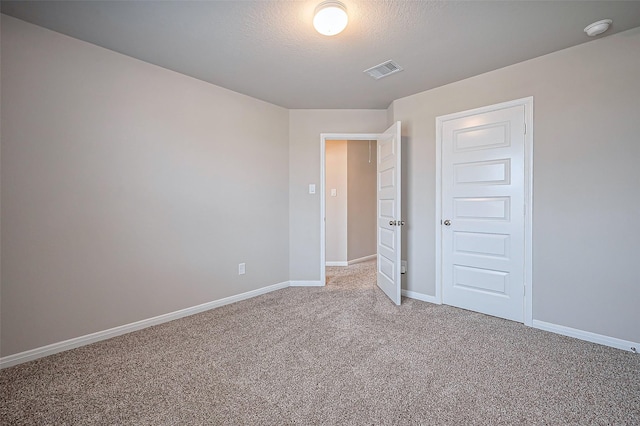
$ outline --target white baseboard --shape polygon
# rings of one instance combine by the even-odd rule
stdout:
[[[322,282],[319,280],[315,281],[289,281],[289,286],[294,287],[308,287],[323,286]]]
[[[289,287],[290,282],[284,282],[202,304],[128,324],[78,337],[37,348],[0,358],[0,369],[9,367],[57,353],[79,347],[163,323],[195,314],[215,308],[268,293],[277,290]]]
[[[288,281],[191,307],[102,331],[63,341],[0,358],[0,369],[6,368],[57,353],[93,343],[163,323],[195,314],[281,289],[291,286],[306,287],[323,285],[320,281]],[[537,320],[533,320],[532,325],[535,328],[579,339],[632,352],[640,352],[640,343],[616,338]],[[440,304],[433,296],[406,290],[402,290],[402,296],[435,304]]]
[[[438,302],[435,296],[428,295],[403,289],[401,292],[402,296],[431,303],[436,304],[440,304],[442,303]]]
[[[629,341],[572,328],[542,321],[533,319],[532,323],[532,327],[543,330],[579,339],[632,352],[640,352],[640,343]]]
[[[371,260],[373,260],[377,258],[377,254],[372,254],[374,255],[371,255],[355,259],[351,260],[348,261],[348,265],[351,265],[364,262]]]
[[[326,261],[325,264],[325,266],[332,267],[345,267],[349,265],[349,263],[345,261]]]

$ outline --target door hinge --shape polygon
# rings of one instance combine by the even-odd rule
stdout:
[[[524,134],[528,133],[527,132],[527,127],[525,122],[524,124]]]

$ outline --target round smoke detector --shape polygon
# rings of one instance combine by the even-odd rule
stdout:
[[[596,36],[608,30],[609,26],[611,25],[612,21],[611,19],[604,19],[606,20],[601,20],[593,23],[587,26],[583,31],[589,36]]]

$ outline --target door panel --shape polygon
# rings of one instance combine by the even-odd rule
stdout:
[[[510,159],[502,159],[500,160],[476,162],[457,164],[453,165],[454,179],[454,183],[459,184],[510,184]]]
[[[482,149],[489,149],[509,146],[510,142],[509,133],[509,122],[499,122],[482,125],[475,125],[471,122],[469,128],[455,129],[453,135],[453,150],[457,153]]]
[[[455,265],[454,264],[453,271],[454,281],[453,286],[465,289],[470,289],[475,291],[493,293],[500,295],[505,295],[508,290],[507,282],[509,274],[506,272]]]
[[[449,120],[442,121],[442,237],[442,293],[443,303],[521,322],[524,318],[524,204],[524,106],[520,105]],[[450,221],[447,227],[443,221]]]
[[[493,220],[509,220],[510,212],[510,197],[461,198],[453,199],[454,205],[452,218],[457,219]]]
[[[378,137],[377,145],[377,206],[377,284],[394,303],[399,305],[401,301],[401,207],[401,184],[400,180],[401,172],[401,146],[400,123],[399,121]]]
[[[459,254],[476,255],[495,258],[503,258],[508,259],[510,256],[509,250],[510,242],[510,236],[503,234],[495,234],[466,232],[453,232],[453,247],[454,253]]]

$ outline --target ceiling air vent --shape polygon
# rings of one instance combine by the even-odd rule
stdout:
[[[381,78],[389,75],[403,70],[403,68],[395,62],[392,59],[381,64],[375,66],[364,71],[364,72],[368,74],[372,77],[377,80]]]

